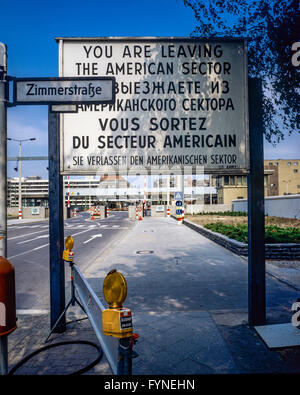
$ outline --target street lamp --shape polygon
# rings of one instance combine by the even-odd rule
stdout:
[[[19,219],[22,219],[22,193],[21,186],[22,188],[21,181],[21,166],[22,148],[22,142],[28,141],[32,141],[36,140],[36,138],[24,139],[19,139],[7,138],[7,140],[11,141],[15,141],[19,142],[19,155],[18,159],[19,163],[19,201]]]

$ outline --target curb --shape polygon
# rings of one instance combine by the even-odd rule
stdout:
[[[248,256],[248,245],[239,241],[231,239],[226,236],[219,233],[214,232],[199,225],[187,220],[183,220],[183,224],[194,230],[199,233],[211,240],[233,252],[238,255],[244,256]],[[276,259],[295,260],[300,259],[300,244],[294,243],[282,243],[278,244],[265,244],[265,259]],[[176,218],[173,215],[172,218]]]

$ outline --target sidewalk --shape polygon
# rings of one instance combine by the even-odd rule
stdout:
[[[114,250],[107,253],[83,272],[98,296],[104,301],[102,293],[103,280],[108,272],[114,267],[125,276],[128,286],[128,293],[125,305],[132,310],[134,331],[141,336],[134,349],[140,356],[133,360],[133,374],[226,374],[257,373],[292,373],[299,372],[300,360],[300,349],[288,349],[276,351],[268,349],[255,330],[247,325],[247,292],[248,274],[247,261],[243,259],[172,219],[145,217],[143,221],[139,221]],[[289,278],[295,287],[290,286],[274,277],[275,275],[285,281],[290,271],[267,263],[267,272],[273,271],[273,276],[267,275],[267,323],[282,323],[291,321],[291,305],[299,297],[300,281],[299,275],[300,271],[296,264]],[[9,368],[35,348],[41,347],[49,331],[49,315],[26,316],[20,315],[18,328],[8,339],[10,352]],[[63,352],[64,360],[51,355],[38,357],[34,365],[30,360],[17,374],[63,374],[95,355],[94,350],[85,351],[74,358],[73,352]],[[87,319],[68,325],[68,330],[62,335],[53,334],[53,341],[85,339],[98,342]],[[104,358],[97,366],[85,374],[111,374],[106,359]],[[79,311],[70,307],[67,320],[76,318]]]
[[[8,219],[7,222],[7,226],[12,225],[28,223],[36,222],[49,221],[49,218],[41,219],[42,218],[34,219],[36,218],[26,219],[20,219],[16,218],[18,219]]]

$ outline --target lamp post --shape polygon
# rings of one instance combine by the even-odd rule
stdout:
[[[19,199],[18,197],[19,203],[19,219],[22,219],[22,189],[21,191],[22,186],[21,175],[22,175],[21,171],[21,167],[22,149],[22,142],[28,141],[32,141],[36,140],[36,138],[24,139],[19,139],[7,138],[7,140],[11,141],[15,141],[19,142],[19,155],[18,159],[19,163]]]

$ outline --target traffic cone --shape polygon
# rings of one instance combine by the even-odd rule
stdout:
[[[91,220],[95,220],[93,211],[90,218]]]

